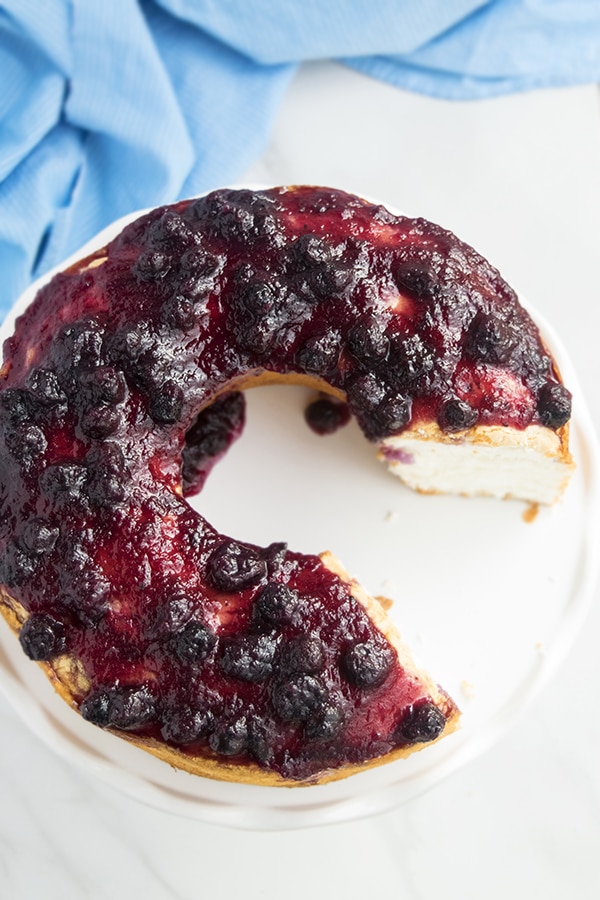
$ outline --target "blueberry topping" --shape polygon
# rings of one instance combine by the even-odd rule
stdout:
[[[193,245],[195,238],[194,233],[182,215],[172,209],[166,209],[159,218],[152,223],[148,231],[149,243],[163,252],[180,254]]]
[[[82,320],[66,326],[59,332],[54,343],[53,352],[56,362],[56,368],[63,387],[69,391],[77,388],[75,374],[77,370],[92,369],[102,364],[103,340],[103,333],[96,322],[89,320]]]
[[[40,406],[50,407],[66,403],[66,397],[60,385],[59,380],[55,372],[45,369],[38,369],[33,371],[27,381],[27,386]]]
[[[54,548],[60,532],[58,527],[51,525],[43,519],[35,518],[30,520],[26,523],[20,536],[20,542],[26,552],[36,556],[48,553]]]
[[[388,353],[390,344],[389,339],[381,325],[372,319],[357,323],[352,327],[348,335],[348,348],[357,361],[368,366],[384,360]]]
[[[343,728],[345,719],[343,706],[341,697],[330,695],[328,701],[315,711],[306,722],[304,730],[306,737],[310,740],[324,742],[332,740],[338,736]]]
[[[264,681],[272,672],[277,643],[270,635],[258,634],[247,634],[234,637],[222,644],[220,663],[224,672],[230,676],[245,681],[254,683]]]
[[[216,645],[218,636],[205,624],[196,620],[192,620],[183,626],[171,639],[171,644],[177,657],[184,663],[195,663],[207,657]]]
[[[393,655],[390,648],[371,638],[367,641],[354,643],[345,652],[341,660],[341,670],[348,682],[360,688],[373,688],[381,685],[388,675],[392,667],[393,661]]]
[[[213,402],[213,404],[202,411],[193,426],[186,432],[186,443],[183,453],[184,469],[187,464],[191,468],[202,460],[220,455],[226,450],[233,435],[242,429],[244,422],[245,402],[244,395],[240,392],[234,392],[224,395]]]
[[[292,677],[275,685],[272,692],[272,702],[274,710],[283,721],[306,721],[320,709],[326,700],[327,692],[321,680],[313,675],[299,674]]]
[[[66,635],[63,623],[48,614],[42,613],[34,613],[26,621],[22,627],[19,636],[20,643],[25,653],[30,659],[38,661],[46,661],[63,652],[66,647]]]
[[[316,433],[320,435],[332,434],[340,428],[347,424],[350,418],[350,413],[346,404],[329,397],[321,397],[308,405],[305,411],[305,419],[310,428]]]
[[[275,342],[283,322],[281,303],[281,298],[272,285],[260,280],[254,279],[240,288],[235,299],[234,308],[235,333],[238,344],[243,349],[261,355],[271,348]]]
[[[84,498],[88,475],[87,469],[83,466],[75,463],[59,463],[49,466],[43,473],[40,480],[42,489],[48,498],[58,506],[65,507]]]
[[[279,241],[279,225],[276,218],[273,214],[271,200],[249,190],[220,190],[196,201],[193,207],[193,211],[204,227],[212,234],[228,241],[233,240],[244,244],[260,241],[276,245]]]
[[[339,360],[341,349],[341,337],[338,331],[332,330],[323,335],[313,336],[307,339],[296,355],[296,361],[299,367],[305,372],[322,376],[333,373]]]
[[[465,344],[465,352],[471,359],[492,364],[501,364],[507,362],[518,341],[518,333],[505,321],[496,316],[478,312],[469,328]]]
[[[285,675],[300,674],[317,674],[323,670],[325,663],[325,651],[322,641],[315,635],[302,635],[292,639],[283,644],[279,655],[278,666],[280,671]]]
[[[191,618],[192,608],[189,599],[184,596],[177,596],[159,604],[153,611],[152,620],[149,627],[149,634],[152,638],[161,639],[171,638],[175,634],[181,631],[186,623]]]
[[[132,271],[135,277],[140,281],[150,282],[160,280],[165,277],[169,270],[171,265],[171,260],[169,255],[163,251],[154,249],[149,249],[142,252],[137,259],[132,267]]]
[[[8,388],[0,394],[0,414],[2,419],[15,426],[17,426],[25,422],[30,418],[32,403],[32,396],[29,391],[19,388]]]
[[[415,334],[395,343],[388,360],[387,375],[390,383],[400,388],[405,388],[413,385],[416,380],[426,375],[434,369],[435,363],[435,358],[433,349],[425,343],[421,337]]]
[[[121,421],[121,417],[118,411],[110,406],[96,406],[94,407],[89,407],[84,413],[81,418],[80,426],[83,433],[88,437],[99,440],[103,440],[115,433],[119,428]]]
[[[353,379],[347,386],[347,394],[349,403],[354,413],[361,412],[370,413],[376,410],[383,401],[385,397],[386,392],[384,384],[379,380],[375,374],[371,373],[360,375]]]
[[[438,424],[443,431],[450,432],[460,431],[471,427],[476,424],[478,417],[477,411],[466,402],[456,398],[452,398],[443,401],[438,414]]]
[[[267,572],[267,563],[258,551],[246,545],[230,540],[226,540],[214,551],[209,559],[207,574],[212,584],[217,588],[226,592],[235,592],[257,584],[266,578]]]
[[[193,743],[207,737],[214,727],[214,718],[211,712],[185,704],[169,711],[161,730],[162,737],[166,740],[177,744],[184,745]]]
[[[285,559],[288,547],[287,543],[283,542],[273,542],[262,551],[262,555],[266,562],[269,577],[275,577],[280,571]]]
[[[167,298],[164,302],[161,308],[161,320],[166,325],[183,331],[187,331],[193,327],[197,321],[200,310],[197,304],[191,297],[176,293]]]
[[[282,584],[271,582],[263,589],[254,601],[253,612],[253,620],[260,624],[276,628],[299,623],[302,618],[302,605],[300,596],[298,592]]]
[[[289,254],[291,264],[296,271],[303,271],[317,268],[331,264],[335,257],[333,247],[325,240],[313,234],[303,234],[295,241],[290,249]]]
[[[47,448],[47,440],[45,435],[41,428],[35,425],[29,425],[23,424],[8,432],[5,438],[6,444],[11,454],[18,462],[25,463],[30,463],[44,453]]]
[[[555,429],[561,427],[567,423],[571,417],[572,407],[572,400],[570,392],[560,383],[548,383],[543,385],[539,392],[537,406],[538,414],[543,425]]]
[[[242,314],[242,318],[259,319],[267,315],[273,311],[276,305],[277,295],[271,284],[257,279],[247,282],[243,282],[237,292],[234,301],[236,311]],[[241,280],[242,275],[240,271],[237,277]]]
[[[123,501],[126,495],[125,480],[125,462],[123,454],[117,443],[113,442],[108,442],[91,448],[87,455],[86,462],[89,472],[89,477],[87,493],[91,504],[100,508],[105,507],[109,508]]]
[[[101,690],[93,691],[81,704],[80,711],[84,719],[101,727],[112,727],[122,730],[136,730],[154,721],[156,716],[155,697],[147,685],[134,686],[120,685]]]
[[[22,549],[13,541],[9,541],[6,546],[4,553],[0,558],[0,582],[4,584],[9,588],[16,587],[23,584],[34,574],[38,561],[33,555],[29,554]]]
[[[272,721],[264,719],[257,715],[250,715],[247,720],[248,737],[247,742],[247,747],[248,751],[255,759],[264,764],[268,763],[273,758],[273,748],[276,738],[276,730]]]
[[[223,720],[217,723],[209,738],[209,745],[212,750],[219,755],[232,756],[238,755],[246,751],[248,740],[248,726],[246,716],[240,716],[231,720]]]
[[[401,292],[407,292],[419,299],[429,299],[435,297],[437,292],[437,281],[435,274],[430,265],[430,260],[426,251],[423,251],[424,259],[406,258],[400,258],[396,260],[392,268],[392,272],[395,283]]]
[[[92,406],[100,404],[113,405],[122,402],[125,398],[127,389],[126,382],[123,372],[111,366],[100,366],[92,371],[83,373],[81,379],[81,391],[87,402]]]
[[[444,714],[432,702],[424,702],[410,708],[409,712],[404,716],[398,729],[398,734],[400,738],[409,743],[426,742],[432,741],[440,735],[444,729],[446,722]]]
[[[149,413],[153,420],[158,424],[173,424],[179,420],[183,409],[184,399],[184,393],[182,388],[173,380],[167,380],[157,391],[151,399],[149,406]]]

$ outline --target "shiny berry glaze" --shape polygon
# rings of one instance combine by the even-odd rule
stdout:
[[[377,757],[398,746],[436,738],[445,720],[422,686],[402,670],[394,652],[341,580],[316,557],[289,552],[281,543],[260,549],[219,535],[182,497],[200,489],[210,468],[242,430],[244,410],[238,384],[264,371],[315,376],[343,395],[369,440],[378,440],[424,418],[452,431],[478,423],[559,427],[569,418],[570,403],[533,324],[497,272],[453,235],[425,221],[400,218],[335,190],[300,188],[259,192],[223,191],[152,212],[131,225],[88,265],[56,276],[17,323],[16,334],[6,343],[0,395],[0,581],[32,615],[22,642],[27,655],[44,659],[65,651],[80,658],[91,687],[77,699],[84,717],[97,724],[162,739],[185,751],[254,760],[288,778],[309,779],[324,769]]]

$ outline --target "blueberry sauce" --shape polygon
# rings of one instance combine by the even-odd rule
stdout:
[[[6,343],[0,379],[0,581],[30,614],[20,640],[29,657],[46,661],[65,651],[79,658],[90,686],[74,697],[84,717],[97,725],[157,738],[191,754],[214,754],[258,763],[290,779],[309,780],[325,769],[360,763],[408,744],[436,739],[453,704],[438,708],[419,681],[403,670],[394,651],[343,582],[316,557],[291,552],[281,543],[263,549],[222,536],[183,499],[201,488],[210,469],[242,431],[245,405],[237,387],[264,372],[320,378],[349,404],[314,408],[307,420],[320,434],[335,430],[351,411],[369,440],[379,440],[423,419],[450,431],[481,424],[562,426],[570,416],[570,396],[560,382],[536,328],[496,270],[450,233],[423,220],[400,218],[341,192],[313,187],[256,192],[225,190],[148,213],[131,225],[87,263],[56,276],[38,295]]]

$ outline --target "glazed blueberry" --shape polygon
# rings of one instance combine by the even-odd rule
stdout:
[[[444,729],[446,722],[444,714],[431,702],[424,702],[412,707],[402,720],[398,730],[399,737],[409,743],[426,742],[432,741],[440,735]]]
[[[350,646],[345,652],[341,660],[341,670],[348,682],[362,689],[374,688],[382,684],[391,670],[393,663],[393,656],[390,648],[373,639],[362,642],[358,642]]]
[[[100,508],[105,507],[109,508],[123,501],[126,495],[125,482],[126,473],[124,455],[116,442],[108,442],[91,448],[86,457],[86,463],[89,473],[88,478],[87,493],[92,506]]]
[[[392,395],[385,398],[376,411],[369,424],[370,438],[381,438],[398,431],[410,422],[412,405],[410,398],[399,395],[396,396]]]
[[[83,373],[80,382],[82,394],[85,398],[87,404],[94,406],[99,404],[114,405],[122,402],[125,398],[127,390],[126,382],[123,372],[111,366],[100,366],[92,371]]]
[[[421,337],[415,334],[397,342],[390,353],[387,368],[387,376],[391,384],[401,389],[413,384],[418,379],[432,371],[435,365],[435,358],[433,349],[425,343]]]
[[[26,523],[20,536],[20,542],[26,552],[36,556],[48,553],[54,548],[60,532],[58,527],[50,525],[46,520],[35,518],[30,520]]]
[[[287,543],[283,542],[274,542],[263,549],[261,554],[266,563],[269,577],[273,579],[280,571],[285,559],[288,547]]]
[[[7,447],[12,456],[20,463],[30,463],[44,453],[47,448],[47,440],[45,435],[41,428],[35,425],[22,424],[7,433],[5,439]]]
[[[369,413],[377,409],[385,397],[385,387],[381,381],[373,372],[368,374],[360,375],[353,379],[347,386],[347,396],[351,407],[354,412],[362,412]]]
[[[215,457],[227,449],[232,434],[242,429],[244,423],[245,403],[244,395],[240,392],[233,392],[224,395],[216,400],[200,413],[195,423],[186,433],[186,446],[183,451],[185,463],[186,452],[192,458],[201,459]]]
[[[292,624],[298,624],[302,618],[302,605],[300,596],[298,592],[282,584],[271,582],[263,589],[254,601],[252,615],[254,622],[274,628],[282,627]]]
[[[82,415],[80,423],[81,431],[88,437],[98,440],[103,440],[112,435],[117,431],[121,423],[121,417],[118,411],[112,407],[108,406],[91,406]]]
[[[304,372],[324,376],[333,372],[338,362],[341,350],[341,335],[335,330],[330,330],[327,334],[309,337],[296,353],[296,361],[298,365]]]
[[[247,634],[237,636],[222,644],[220,663],[222,669],[229,676],[245,681],[254,683],[264,681],[272,672],[277,643],[270,635],[258,634]]]
[[[248,751],[255,759],[264,764],[268,763],[273,758],[273,748],[276,738],[276,729],[273,722],[258,715],[250,715],[247,719],[247,730],[248,734],[247,743],[247,747]]]
[[[165,253],[175,253],[180,254],[194,244],[195,237],[194,233],[182,215],[173,209],[166,209],[159,218],[152,223],[148,230],[148,237],[150,244]]]
[[[267,572],[267,565],[265,560],[258,551],[246,545],[230,540],[225,540],[212,554],[208,562],[207,574],[212,584],[217,588],[226,592],[238,591],[257,584],[266,578]]]
[[[171,268],[171,259],[169,255],[161,250],[150,249],[142,251],[132,267],[132,273],[139,281],[148,282],[158,281],[165,277]]]
[[[179,420],[183,409],[184,399],[184,393],[182,388],[173,380],[167,380],[156,392],[150,399],[149,412],[152,419],[158,424],[173,424]]]
[[[152,614],[148,632],[151,637],[157,639],[164,639],[169,638],[181,631],[192,615],[192,608],[189,599],[184,596],[176,596],[162,602],[152,610]]]
[[[321,435],[332,434],[340,428],[347,424],[350,418],[350,413],[346,404],[335,400],[329,397],[321,397],[307,406],[305,413],[305,419],[310,428],[317,434]]]
[[[330,695],[327,701],[311,715],[305,724],[304,731],[307,738],[315,741],[324,742],[335,739],[340,733],[344,725],[344,712],[342,700],[340,696]]]
[[[400,394],[387,394],[384,386],[372,373],[355,378],[348,386],[347,393],[349,403],[365,436],[370,440],[379,440],[402,429],[410,421],[412,406],[411,398]]]
[[[508,323],[496,316],[478,312],[469,329],[465,344],[465,352],[471,359],[492,364],[499,364],[506,363],[514,349],[518,339],[518,335]]]
[[[572,400],[570,392],[561,383],[547,383],[539,390],[537,405],[538,414],[543,425],[556,429],[565,425],[571,416],[572,408]]]
[[[354,325],[348,334],[348,346],[353,356],[358,362],[367,366],[383,361],[388,354],[390,342],[381,324],[373,320],[365,320]]]
[[[178,329],[182,331],[187,331],[195,325],[201,311],[194,299],[179,293],[176,293],[166,298],[161,308],[161,321],[167,326]]]
[[[443,401],[438,414],[438,424],[443,431],[450,432],[460,431],[471,427],[476,424],[478,417],[477,411],[466,402],[456,398],[452,398]]]
[[[64,651],[66,647],[66,636],[64,624],[48,614],[42,613],[34,613],[26,621],[22,627],[19,636],[20,643],[26,655],[32,660],[41,661],[49,660]]]
[[[66,397],[61,387],[56,373],[50,370],[41,368],[33,371],[27,381],[27,386],[31,392],[37,404],[46,407],[50,407],[66,403]]]
[[[156,714],[155,696],[147,685],[134,686],[124,685],[93,691],[82,703],[80,709],[83,718],[100,727],[113,727],[120,730],[134,731],[154,721]]]
[[[245,243],[263,240],[269,243],[278,243],[279,233],[279,226],[276,218],[273,214],[271,201],[257,193],[246,190],[220,190],[196,201],[192,208],[195,215],[210,233],[226,240]]]
[[[321,680],[313,675],[299,674],[278,683],[274,686],[272,693],[272,705],[278,716],[284,721],[306,721],[317,712],[325,702],[327,697],[327,692]]]
[[[302,673],[307,674],[318,674],[325,666],[325,651],[322,641],[315,635],[308,634],[299,636],[284,643],[279,654],[278,667],[282,674],[289,675]]]
[[[82,320],[63,327],[55,340],[52,353],[56,363],[55,367],[62,387],[70,392],[77,389],[77,384],[75,374],[77,370],[92,369],[102,364],[103,342],[103,332],[97,323],[91,320]]]
[[[168,711],[165,721],[161,729],[162,736],[165,740],[182,745],[190,744],[207,737],[214,727],[214,718],[211,712],[185,704]]]
[[[0,415],[3,420],[15,426],[20,425],[25,422],[30,418],[33,398],[30,392],[24,389],[18,388],[9,388],[0,393]]]
[[[9,541],[6,546],[3,554],[0,558],[0,582],[10,588],[20,586],[25,582],[34,574],[38,561],[35,556],[26,552],[13,541]]]
[[[217,644],[217,636],[206,624],[193,620],[183,626],[171,639],[171,644],[177,657],[184,663],[194,663],[206,658]]]
[[[289,251],[289,257],[292,268],[297,271],[303,271],[318,268],[332,263],[335,257],[334,250],[330,243],[314,234],[307,233],[302,235],[295,240]]]
[[[219,755],[232,756],[238,755],[247,749],[248,737],[248,726],[246,716],[241,716],[230,721],[225,720],[217,723],[209,738],[209,745],[212,750]]]
[[[65,507],[84,498],[88,476],[88,472],[85,466],[74,463],[57,463],[47,467],[41,477],[40,482],[42,489],[48,498],[53,501],[56,506]]]
[[[277,295],[271,284],[257,279],[240,284],[234,300],[235,308],[241,315],[242,320],[259,319],[269,314],[274,310],[277,300]],[[243,278],[241,271],[237,278]]]
[[[435,296],[437,292],[437,280],[430,264],[429,253],[425,250],[413,250],[412,254],[407,254],[404,258],[400,258],[395,261],[392,268],[392,275],[397,286],[401,292],[407,292],[418,299],[429,299]]]

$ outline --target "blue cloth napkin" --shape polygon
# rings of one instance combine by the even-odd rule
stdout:
[[[280,100],[299,62],[312,59],[336,59],[396,86],[454,100],[483,98],[510,91],[600,81],[600,0],[387,0],[94,0],[0,0],[0,318],[30,281],[72,253],[109,222],[130,211],[167,202],[235,181],[263,149]]]

